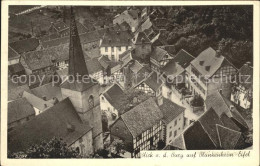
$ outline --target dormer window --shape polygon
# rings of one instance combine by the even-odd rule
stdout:
[[[204,63],[204,61],[201,61],[198,63],[202,66]]]
[[[206,66],[205,69],[207,71],[211,70],[210,69],[210,66]]]

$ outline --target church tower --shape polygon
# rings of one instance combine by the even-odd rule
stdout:
[[[62,96],[64,99],[68,97],[71,101],[77,112],[81,118],[85,123],[89,123],[92,128],[93,126],[93,130],[94,148],[95,150],[103,148],[102,130],[101,113],[99,102],[99,93],[100,87],[96,80],[91,79],[89,76],[80,41],[72,7],[71,7],[70,30],[69,56],[68,79],[60,85],[61,89]]]

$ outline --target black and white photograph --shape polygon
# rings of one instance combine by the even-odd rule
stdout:
[[[230,151],[254,150],[253,123],[259,117],[253,117],[253,113],[258,110],[253,107],[254,102],[259,103],[254,97],[253,82],[257,78],[253,77],[255,60],[260,56],[254,54],[254,5],[159,5],[126,5],[121,4],[110,6],[108,2],[103,5],[65,5],[57,3],[54,5],[8,5],[8,31],[8,38],[6,55],[1,55],[9,58],[6,66],[7,78],[1,78],[6,82],[7,106],[5,111],[7,115],[6,133],[7,159],[77,159],[142,158],[142,152],[172,151],[177,153],[188,150],[205,150],[214,156],[214,151],[221,150],[224,157]]]

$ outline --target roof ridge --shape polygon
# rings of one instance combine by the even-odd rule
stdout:
[[[204,131],[208,136],[214,145],[216,147],[217,147],[216,142],[215,144],[215,140],[214,142],[210,135],[206,130],[202,124],[199,120],[198,118],[198,121],[202,127]]]

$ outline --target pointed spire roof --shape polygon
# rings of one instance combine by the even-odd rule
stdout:
[[[72,7],[71,8],[70,31],[70,36],[69,53],[69,57],[68,80],[67,80],[61,84],[61,88],[63,88],[82,92],[96,84],[98,82],[95,80],[90,78],[89,75],[84,57],[81,44],[80,41],[76,24]]]
[[[71,8],[71,12],[70,25],[70,35],[69,54],[69,68],[68,72],[69,76],[74,76],[74,78],[77,78],[77,75],[81,76],[88,75],[88,71],[86,65],[83,53],[82,48],[80,41],[74,15],[72,6]]]

